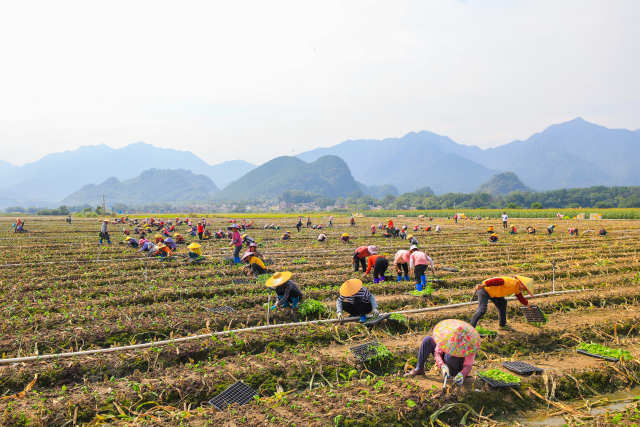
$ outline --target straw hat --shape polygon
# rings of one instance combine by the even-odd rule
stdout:
[[[107,219],[103,219],[103,222],[109,222],[109,220]]]
[[[414,236],[413,234],[409,234],[405,237],[408,239],[410,239],[414,237]]]
[[[342,237],[349,237],[347,233],[343,233]]]
[[[520,281],[524,286],[527,292],[528,292],[531,297],[533,297],[533,293],[532,292],[534,283],[534,279],[528,277],[516,275],[514,277]]]
[[[240,229],[240,226],[236,224],[233,224],[228,227],[226,228],[231,229],[237,228],[235,229]]]
[[[495,233],[493,233],[489,236],[493,237],[497,237],[498,235]]]
[[[159,249],[161,249],[165,247],[167,246],[163,243],[159,243],[155,246]]]
[[[189,250],[190,249],[196,249],[201,247],[202,246],[197,243],[194,242],[188,245]]]
[[[125,241],[127,241],[133,238],[131,236],[127,236],[125,239]]]
[[[283,272],[277,272],[265,282],[265,286],[268,287],[276,287],[281,285],[287,282],[292,277],[292,273],[287,271]]]
[[[361,280],[357,279],[350,279],[343,283],[340,288],[340,294],[344,297],[349,297],[354,295],[361,289],[363,285]]]
[[[370,254],[375,255],[377,255],[378,254],[377,249],[375,245],[371,245],[367,247],[367,248]]]
[[[247,237],[247,235],[246,234],[242,234],[241,237],[243,239]]]
[[[180,237],[181,235],[180,234],[176,232],[175,234],[174,232],[174,237]]]
[[[158,234],[155,234],[154,238],[162,238],[162,235]]]

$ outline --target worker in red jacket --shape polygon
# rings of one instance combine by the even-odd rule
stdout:
[[[358,272],[361,265],[363,273],[364,274],[367,266],[366,262],[366,258],[372,255],[377,255],[377,249],[375,245],[368,246],[362,246],[357,248],[354,252],[352,261],[352,265],[354,265],[354,272]]]

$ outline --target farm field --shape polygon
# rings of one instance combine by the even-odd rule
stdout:
[[[319,231],[305,228],[298,234],[294,218],[280,219],[281,231],[262,229],[272,218],[257,218],[246,234],[258,241],[260,251],[273,261],[268,272],[291,271],[305,298],[322,302],[321,312],[300,312],[297,318],[284,308],[271,313],[267,328],[266,306],[270,296],[263,277],[249,281],[238,268],[223,261],[233,255],[226,240],[212,240],[202,243],[206,264],[186,264],[181,258],[168,262],[147,258],[122,244],[121,226],[109,225],[113,245],[97,246],[100,223],[94,219],[73,220],[69,225],[61,218],[26,217],[26,233],[13,233],[10,219],[0,219],[0,317],[0,363],[0,425],[83,426],[116,425],[183,426],[405,426],[478,424],[488,426],[521,422],[533,412],[542,410],[565,417],[567,424],[604,425],[635,420],[635,400],[629,399],[630,411],[597,413],[596,407],[612,403],[602,396],[640,385],[640,308],[637,301],[640,278],[640,222],[636,220],[558,220],[555,234],[547,236],[546,228],[552,220],[509,220],[521,230],[516,236],[503,233],[501,220],[461,221],[394,218],[395,226],[440,224],[443,232],[409,231],[434,260],[438,280],[431,295],[418,298],[407,293],[415,288],[413,282],[397,282],[391,264],[390,281],[373,285],[371,275],[363,279],[384,313],[425,309],[369,328],[354,322],[335,323],[335,303],[341,283],[360,274],[352,273],[351,256],[357,246],[374,244],[391,259],[397,250],[409,248],[406,240],[371,236],[369,226],[380,219],[358,218],[356,227],[349,226],[347,218],[334,219],[327,243],[316,242]],[[470,302],[474,285],[489,277],[519,274],[535,278],[535,294],[570,291],[532,298],[550,320],[542,327],[526,323],[517,301],[509,301],[508,323],[517,330],[484,339],[473,370],[463,387],[442,388],[442,377],[436,369],[421,377],[403,377],[415,364],[420,342],[439,321],[453,317],[469,322],[476,308],[474,304],[437,308]],[[519,360],[543,368],[545,373],[520,377],[519,386],[492,388],[476,374],[494,367],[509,373],[500,363]],[[220,411],[207,402],[240,380],[259,394],[252,402]],[[629,359],[613,362],[577,353],[577,345],[591,342],[631,352]],[[383,343],[390,352],[371,362],[361,363],[348,348],[375,340]],[[497,331],[497,311],[492,304],[479,326]],[[114,348],[118,350],[51,359],[47,355]],[[230,218],[209,218],[211,231],[228,226]],[[486,229],[491,224],[499,234],[499,243],[487,243]],[[174,340],[166,344],[120,350],[116,348]],[[580,237],[568,237],[567,227],[579,227]],[[522,233],[528,224],[539,230],[535,236]],[[338,238],[346,231],[353,240],[346,246]],[[235,311],[216,313],[207,309],[230,306]],[[286,229],[292,233],[289,242],[278,239]],[[186,235],[186,225],[178,228],[188,241],[198,240]],[[598,236],[599,227],[607,228],[608,236]],[[39,356],[40,360],[6,361]]]

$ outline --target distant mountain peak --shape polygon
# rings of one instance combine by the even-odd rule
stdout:
[[[480,193],[488,193],[494,196],[508,194],[514,191],[534,191],[525,185],[513,171],[509,171],[493,175],[492,177],[488,182],[480,186],[476,191]]]

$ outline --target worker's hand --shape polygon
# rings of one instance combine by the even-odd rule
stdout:
[[[380,313],[378,309],[377,308],[372,310],[371,314],[373,317],[377,317]]]
[[[480,288],[481,290],[480,285],[481,284],[478,284],[474,286],[474,290],[478,291]]]
[[[337,314],[337,318],[341,321],[342,321],[343,317],[344,316],[342,311],[339,311],[335,314]]]
[[[273,305],[270,310],[273,311],[275,311],[277,307],[277,303],[276,305]]]
[[[444,378],[445,377],[450,377],[450,373],[449,368],[447,365],[444,365],[441,369]]]
[[[464,377],[462,373],[458,373],[454,378],[454,384],[458,386],[462,386],[464,382]]]

